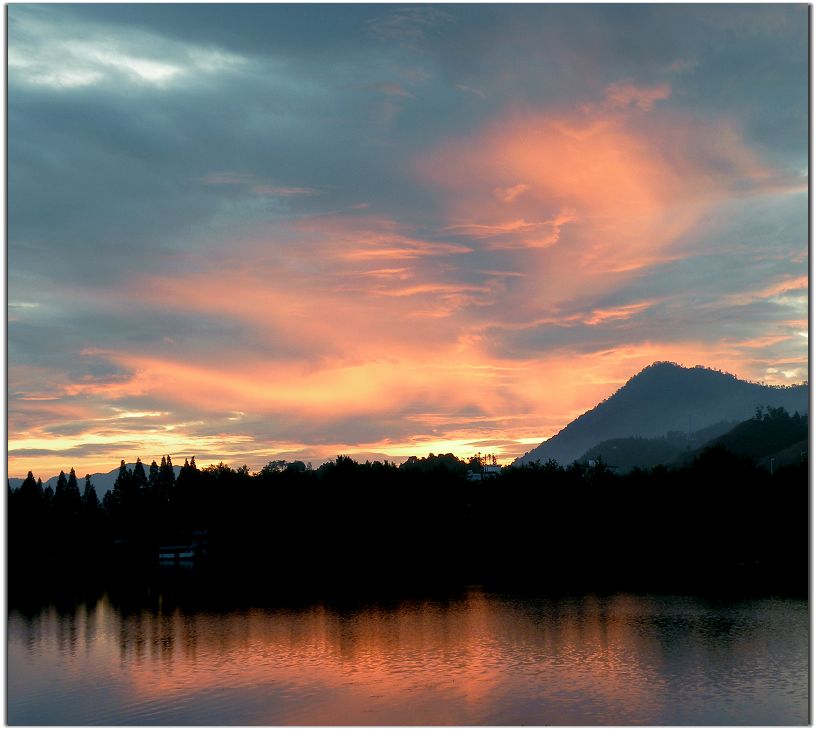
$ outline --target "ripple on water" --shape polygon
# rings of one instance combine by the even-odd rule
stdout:
[[[8,624],[8,719],[12,724],[379,724],[799,724],[807,722],[808,632],[807,603],[781,600],[717,603],[688,598],[625,595],[561,599],[518,599],[474,591],[462,600],[441,604],[425,601],[341,613],[321,604],[301,610],[245,610],[232,613],[121,613],[105,601],[72,617],[49,610],[28,618],[12,612]]]

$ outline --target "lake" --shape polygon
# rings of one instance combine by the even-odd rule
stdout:
[[[488,592],[474,586],[450,598],[414,599],[346,605],[318,602],[291,607],[251,607],[194,610],[165,602],[159,593],[147,609],[119,605],[107,595],[67,609],[10,610],[8,624],[8,723],[13,724],[373,725],[670,724],[808,724],[808,602],[782,598],[730,599],[634,594],[532,597]]]

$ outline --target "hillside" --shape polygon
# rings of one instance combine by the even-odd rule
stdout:
[[[681,461],[689,462],[707,448],[721,446],[736,454],[750,457],[766,467],[770,468],[772,459],[776,468],[800,461],[802,454],[808,452],[808,417],[798,414],[790,414],[781,408],[767,408],[763,413],[757,412],[754,417],[739,424],[732,429],[708,442],[702,447],[685,455]]]
[[[685,455],[697,451],[712,439],[729,431],[737,423],[721,422],[690,434],[674,431],[657,438],[647,438],[640,436],[608,439],[589,449],[577,460],[583,464],[591,460],[602,460],[608,466],[623,474],[635,468],[648,469],[661,464],[667,465],[683,459]]]
[[[648,469],[658,465],[677,466],[688,465],[706,449],[721,446],[735,454],[749,456],[766,468],[770,468],[772,460],[775,468],[798,462],[808,450],[808,417],[796,413],[792,415],[782,408],[767,408],[763,413],[756,413],[754,417],[741,423],[720,423],[692,434],[673,432],[659,438],[628,437],[607,440],[588,450],[577,460],[581,463],[599,459],[622,475],[635,468]]]
[[[516,465],[533,461],[553,459],[563,464],[569,464],[602,442],[610,439],[634,437],[659,438],[672,431],[689,434],[722,422],[739,422],[751,418],[758,408],[773,407],[804,414],[808,412],[808,384],[788,387],[773,387],[741,380],[732,375],[702,367],[687,368],[673,363],[659,362],[649,366],[633,377],[613,395],[573,421],[555,435],[517,460]]]

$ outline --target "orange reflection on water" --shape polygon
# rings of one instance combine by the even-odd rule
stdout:
[[[577,611],[572,603],[559,610],[537,614],[508,603],[500,610],[479,591],[474,591],[455,603],[410,603],[394,609],[371,607],[343,615],[320,606],[297,612],[254,609],[226,615],[141,614],[121,619],[107,634],[127,667],[133,691],[140,701],[149,702],[204,691],[264,689],[294,698],[275,707],[275,713],[258,720],[280,723],[379,723],[399,716],[398,723],[463,723],[489,721],[511,686],[517,693],[520,681],[529,697],[569,705],[578,696],[592,696],[592,701],[617,715],[658,699],[655,667],[642,655],[653,656],[653,647],[646,651],[632,625],[613,616],[627,613],[626,597],[616,598],[614,604],[585,600]]]
[[[92,608],[60,613],[52,609],[26,619],[12,612],[9,622],[9,690],[11,723],[66,723],[247,724],[488,724],[688,724],[801,723],[807,713],[807,603],[774,599],[725,604],[698,598],[630,595],[534,598],[508,597],[474,588],[454,600],[422,600],[341,608],[319,604],[295,609],[244,609],[225,612],[183,611],[153,595],[153,610],[130,611],[104,598]]]

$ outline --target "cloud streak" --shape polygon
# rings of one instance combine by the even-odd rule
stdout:
[[[491,449],[507,462],[610,394],[637,370],[657,359],[715,366],[751,379],[790,384],[807,371],[807,15],[795,7],[747,7],[729,14],[717,8],[524,6],[324,8],[318,25],[305,7],[152,6],[14,6],[9,9],[9,470],[13,476],[38,468],[44,478],[73,465],[81,472],[108,471],[122,459],[186,456],[258,467],[278,454],[316,461],[344,452],[394,458],[450,450],[464,457]],[[632,45],[634,32],[651,41]]]

